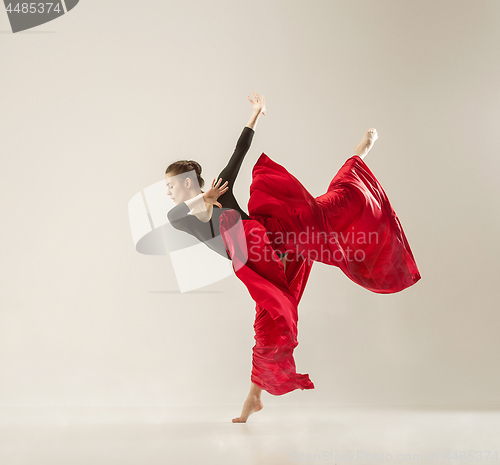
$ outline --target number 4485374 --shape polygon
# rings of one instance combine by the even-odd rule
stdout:
[[[50,11],[61,13],[61,6],[60,2],[54,3],[45,2],[43,3],[22,3],[9,3],[6,9],[8,13],[50,13]]]

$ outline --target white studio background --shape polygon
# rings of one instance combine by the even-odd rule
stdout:
[[[82,0],[69,14],[32,30],[11,34],[6,13],[0,13],[0,44],[1,210],[2,216],[0,342],[0,406],[162,406],[242,404],[249,388],[255,305],[244,285],[235,275],[194,292],[180,295],[169,256],[145,256],[134,251],[126,206],[133,195],[161,179],[168,164],[184,157],[201,163],[206,184],[225,166],[252,111],[246,96],[255,91],[266,96],[267,115],[261,116],[235,188],[235,195],[246,212],[253,165],[262,151],[284,166],[316,197],[323,192],[368,128],[375,127],[380,137],[365,160],[386,191],[405,231],[423,279],[403,292],[390,295],[373,294],[350,281],[339,269],[315,262],[299,310],[299,344],[294,353],[298,372],[309,374],[317,389],[262,398],[269,405],[492,405],[500,403],[498,303],[499,152],[497,138],[500,105],[498,52],[500,5],[499,1],[276,1],[183,1]]]

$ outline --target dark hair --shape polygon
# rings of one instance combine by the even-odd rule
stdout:
[[[196,173],[198,184],[201,189],[204,185],[204,181],[201,176],[202,168],[200,164],[193,160],[180,160],[169,165],[166,170],[165,174],[169,173],[175,176],[185,173],[187,173],[194,170]],[[188,177],[195,181],[193,177],[191,172],[184,177],[184,179]]]

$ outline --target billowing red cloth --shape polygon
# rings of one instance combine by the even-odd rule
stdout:
[[[250,220],[242,220],[234,209],[226,211],[219,218],[220,232],[237,277],[245,284],[256,303],[255,334],[251,380],[260,387],[274,395],[281,395],[296,389],[313,389],[314,385],[307,374],[297,374],[292,351],[297,345],[298,304],[304,291],[313,262],[317,261],[339,267],[348,278],[368,290],[378,293],[396,293],[412,285],[421,278],[404,232],[384,190],[364,161],[358,155],[349,158],[334,177],[324,195],[314,198],[297,179],[263,152],[253,169],[250,189],[249,212]],[[277,253],[289,252],[286,259],[286,271]]]

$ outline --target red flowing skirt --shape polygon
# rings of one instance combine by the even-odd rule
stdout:
[[[397,216],[383,188],[363,160],[358,155],[349,158],[331,181],[325,194],[314,198],[300,182],[283,167],[262,153],[253,169],[248,207],[251,220],[242,220],[236,211],[228,210],[219,217],[221,235],[236,275],[245,285],[256,303],[255,334],[256,343],[253,349],[251,381],[273,395],[281,395],[296,389],[313,389],[314,385],[307,374],[297,374],[292,350],[297,346],[298,307],[314,261],[339,267],[347,277],[367,290],[378,293],[396,293],[412,285],[421,278],[407,240]],[[289,252],[286,258],[286,271],[277,253]]]

